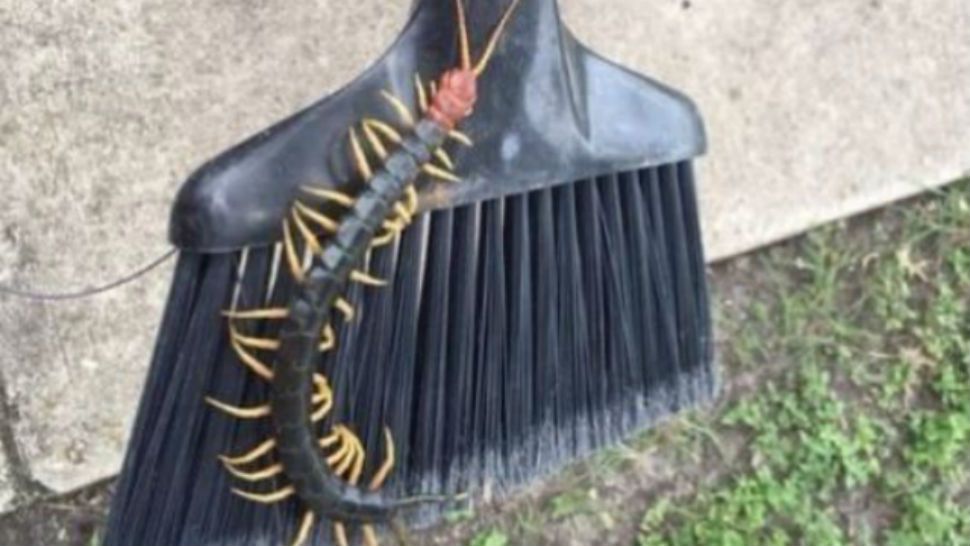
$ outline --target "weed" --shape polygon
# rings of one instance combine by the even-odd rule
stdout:
[[[495,530],[490,530],[478,534],[469,542],[469,546],[507,546],[509,542],[508,537],[502,532]]]
[[[743,545],[747,546],[881,544],[900,546],[970,544],[970,303],[970,182],[952,187],[930,202],[904,210],[898,222],[859,234],[841,225],[816,231],[791,249],[773,249],[761,266],[771,269],[765,297],[741,313],[746,324],[733,330],[733,354],[740,370],[773,369],[758,390],[734,401],[720,414],[708,435],[739,434],[746,440],[741,462],[713,487],[700,486],[692,497],[677,503],[663,496],[647,509],[640,524],[639,546]]]

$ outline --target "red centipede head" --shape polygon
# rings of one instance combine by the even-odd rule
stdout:
[[[458,18],[461,56],[461,66],[445,72],[439,80],[438,91],[434,97],[429,110],[429,117],[449,130],[472,114],[478,96],[477,87],[478,77],[484,72],[496,49],[498,43],[514,12],[521,0],[514,0],[509,7],[496,27],[492,32],[487,45],[479,61],[473,65],[466,18],[462,0],[455,0]]]

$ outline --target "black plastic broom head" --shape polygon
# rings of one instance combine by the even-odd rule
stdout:
[[[581,45],[562,23],[555,0],[524,0],[502,41],[500,51],[483,79],[476,113],[462,129],[474,137],[475,146],[457,153],[462,184],[436,186],[422,196],[423,210],[447,208],[545,188],[598,175],[674,163],[701,155],[705,146],[704,128],[692,102],[677,92],[608,61]],[[192,176],[179,195],[171,223],[171,239],[182,249],[203,252],[223,252],[280,241],[279,223],[302,186],[328,184],[338,187],[356,180],[346,139],[348,128],[374,115],[395,116],[380,92],[388,91],[416,105],[415,75],[429,81],[456,64],[459,55],[453,0],[419,0],[401,36],[378,62],[348,86],[214,159]],[[507,7],[507,1],[471,0],[466,8],[473,40],[479,44]]]
[[[476,145],[452,150],[461,184],[431,186],[421,196],[422,214],[393,245],[371,254],[370,272],[389,281],[384,290],[351,289],[347,296],[361,316],[337,331],[338,350],[320,359],[337,399],[325,428],[343,422],[358,434],[368,454],[382,453],[384,426],[390,427],[397,445],[397,467],[383,492],[392,498],[424,493],[501,492],[536,479],[573,460],[646,427],[666,415],[710,398],[715,391],[704,264],[690,160],[703,152],[706,140],[694,105],[682,95],[602,59],[581,45],[561,23],[555,0],[524,0],[481,81],[477,111],[462,128]],[[206,395],[243,406],[266,403],[268,387],[245,371],[231,347],[222,310],[231,307],[286,307],[294,287],[281,267],[279,226],[300,187],[328,185],[351,194],[359,187],[347,142],[347,129],[367,117],[395,120],[396,112],[381,97],[382,89],[416,105],[415,75],[431,81],[459,59],[453,0],[419,0],[402,35],[375,65],[346,87],[212,160],[195,173],[181,190],[172,216],[171,238],[182,250],[104,542],[109,546],[258,546],[282,544],[294,536],[302,514],[298,501],[261,507],[229,494],[233,483],[217,456],[244,450],[273,434],[266,422],[240,423],[204,406]],[[479,44],[508,5],[506,0],[466,0],[472,40]],[[311,544],[331,544],[330,527],[317,526]],[[259,326],[245,334],[271,339],[272,326]],[[381,461],[372,455],[368,471]]]

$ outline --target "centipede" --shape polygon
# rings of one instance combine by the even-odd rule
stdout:
[[[251,502],[268,505],[296,499],[304,510],[291,546],[305,546],[319,521],[332,521],[334,541],[340,546],[349,546],[347,527],[358,526],[367,546],[379,546],[375,525],[387,524],[401,532],[400,514],[411,506],[448,500],[441,497],[387,498],[380,492],[395,468],[395,446],[391,431],[384,427],[384,461],[363,485],[366,454],[359,438],[346,424],[334,424],[322,438],[317,436],[318,425],[326,420],[334,406],[334,393],[328,377],[316,369],[320,354],[335,350],[337,339],[334,318],[353,322],[358,312],[344,295],[352,283],[379,289],[387,283],[363,270],[369,251],[393,243],[412,222],[419,210],[420,188],[432,183],[461,183],[448,145],[475,146],[471,137],[460,131],[461,123],[473,115],[478,96],[480,77],[484,74],[521,0],[513,1],[491,31],[477,62],[473,58],[463,1],[455,0],[460,61],[426,85],[420,74],[414,77],[416,104],[412,107],[387,90],[380,93],[398,119],[395,123],[368,116],[347,130],[347,147],[362,189],[354,194],[322,186],[304,186],[281,222],[281,258],[296,287],[285,307],[240,309],[235,307],[224,312],[230,344],[241,365],[271,386],[269,403],[248,407],[234,406],[208,396],[206,403],[234,418],[247,420],[270,419],[273,436],[239,455],[221,455],[221,463],[233,478],[249,485],[273,479],[288,485],[266,494],[235,487],[231,492]],[[240,324],[252,321],[273,321],[279,324],[277,337],[259,337],[246,334]]]

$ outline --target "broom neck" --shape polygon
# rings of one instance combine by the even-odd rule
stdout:
[[[557,0],[522,0],[517,10],[515,25],[511,25],[510,32],[519,35],[536,36],[544,29],[558,29],[561,23]],[[513,0],[463,0],[473,45],[483,43],[487,38],[491,30],[506,12]],[[455,0],[415,0],[413,4],[413,12],[420,12],[437,20],[455,20]]]

